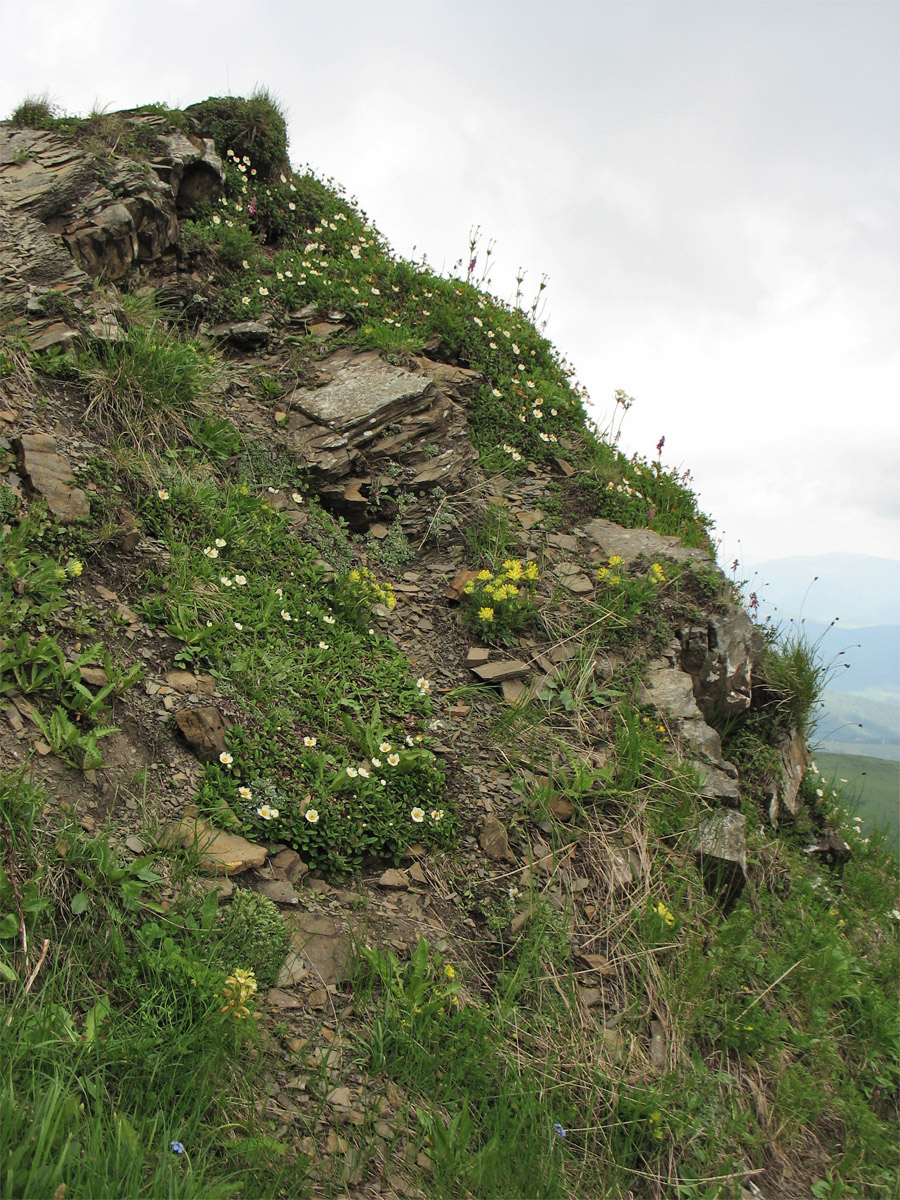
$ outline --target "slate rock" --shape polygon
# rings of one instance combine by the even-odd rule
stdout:
[[[266,848],[250,842],[238,835],[219,830],[203,817],[195,816],[168,823],[163,829],[160,836],[160,844],[165,848],[174,848],[177,844],[200,853],[199,871],[203,875],[232,875],[263,865],[267,855]]]
[[[88,499],[84,491],[74,485],[74,474],[68,462],[57,450],[54,438],[47,433],[23,434],[19,440],[24,472],[28,476],[33,489],[45,499],[49,508],[60,520],[69,521],[88,517],[90,512]]]
[[[226,750],[225,735],[232,722],[223,717],[219,710],[213,707],[184,708],[176,714],[175,721],[191,749],[200,761],[206,763],[218,761],[221,754]]]
[[[485,820],[479,835],[479,844],[489,858],[499,861],[512,861],[514,857],[509,845],[507,830],[496,816],[490,814]]]
[[[746,883],[747,853],[745,835],[747,819],[744,814],[732,809],[727,809],[715,813],[701,823],[697,832],[695,855],[706,889],[710,895],[715,896],[724,909],[729,910],[739,897]]]
[[[488,662],[483,665],[472,668],[473,672],[483,681],[487,683],[501,683],[505,680],[525,678],[529,671],[529,665],[518,659],[493,662]]]

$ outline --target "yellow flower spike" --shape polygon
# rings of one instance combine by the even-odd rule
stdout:
[[[620,566],[624,564],[624,558],[619,555],[612,555],[609,559],[609,567],[614,568]]]
[[[478,615],[481,620],[488,622],[493,620],[494,616],[494,608],[485,606],[479,609]]]
[[[492,572],[486,569],[483,569],[477,573],[476,579],[480,581],[486,581],[492,579]]]

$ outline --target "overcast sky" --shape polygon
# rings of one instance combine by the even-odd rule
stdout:
[[[0,0],[0,114],[7,115],[25,95],[46,92],[68,113],[162,101],[179,106],[216,94],[247,94],[257,84],[268,86],[288,111],[292,161],[344,183],[401,255],[422,254],[439,270],[464,256],[471,226],[495,241],[491,290],[512,300],[519,265],[528,304],[545,272],[547,333],[575,367],[602,427],[618,387],[636,398],[622,431],[622,448],[648,456],[665,435],[664,462],[692,470],[702,505],[716,520],[724,562],[843,550],[900,558],[900,228],[898,194],[900,8],[894,0],[387,0],[158,1],[151,6],[131,0]]]

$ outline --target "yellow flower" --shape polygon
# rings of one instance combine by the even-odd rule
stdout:
[[[622,556],[618,555],[612,555],[609,559],[609,565],[611,568],[615,568],[624,564],[624,560]]]
[[[651,566],[649,574],[652,580],[657,583],[665,582],[665,576],[663,570],[658,562],[654,562]]]
[[[509,594],[508,585],[503,585],[503,586],[496,588],[493,594],[494,599],[501,602],[507,599]]]
[[[521,579],[523,572],[522,564],[517,560],[505,560],[502,565],[508,577],[513,580]]]
[[[484,581],[492,579],[492,573],[488,570],[484,569],[479,571],[476,577],[478,581]]]
[[[447,979],[452,980],[454,979],[456,974],[455,970],[450,964],[444,966],[444,973]]]
[[[479,618],[483,621],[489,622],[493,620],[494,616],[494,611],[492,607],[483,606],[479,609],[478,614]]]
[[[524,568],[524,577],[530,581],[536,581],[539,577],[539,570],[536,563],[534,561],[530,561]]]

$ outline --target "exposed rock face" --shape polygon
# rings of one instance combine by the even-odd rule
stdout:
[[[707,718],[723,718],[750,708],[752,674],[763,653],[763,634],[743,609],[733,608],[724,614],[713,614],[705,626],[691,625],[678,632],[682,647],[681,667],[690,673],[693,683],[693,690],[698,706]]]
[[[429,490],[439,485],[450,491],[458,487],[478,457],[468,437],[464,402],[481,381],[477,372],[419,361],[412,367],[399,367],[386,362],[376,354],[343,349],[327,357],[321,365],[321,386],[296,388],[289,398],[286,428],[299,461],[323,480],[319,490],[325,500],[357,527],[366,524],[366,511],[381,492],[401,483],[407,488]]]
[[[0,125],[0,304],[13,314],[25,314],[28,298],[56,291],[69,299],[61,320],[44,320],[29,328],[29,343],[40,349],[74,337],[78,313],[91,297],[90,277],[120,280],[137,264],[155,261],[176,247],[179,231],[178,215],[202,199],[212,199],[221,192],[224,175],[221,162],[208,142],[165,130],[163,118],[134,115],[129,120],[147,136],[159,129],[157,158],[148,164],[120,158],[112,171],[104,162],[58,133]]]
[[[628,529],[602,518],[596,518],[583,525],[584,533],[595,542],[607,556],[620,555],[627,564],[642,556],[654,559],[664,557],[676,561],[692,561],[711,564],[711,558],[704,550],[682,546],[679,538],[669,535],[663,535],[647,529]]]

